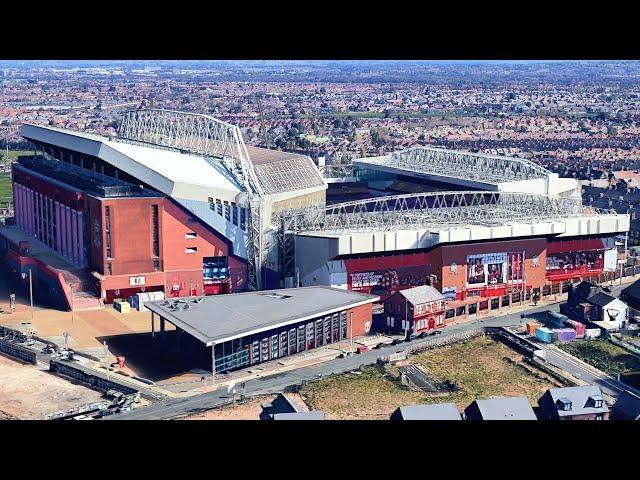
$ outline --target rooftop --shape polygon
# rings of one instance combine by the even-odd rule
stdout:
[[[209,296],[196,299],[195,297],[152,302],[145,302],[145,306],[179,328],[185,331],[207,345],[215,344],[278,327],[321,316],[339,312],[345,309],[377,301],[378,296],[322,286],[307,287]]]
[[[420,286],[401,290],[398,293],[403,296],[413,305],[440,300],[445,298],[438,290],[431,286],[427,285]]]
[[[399,407],[394,414],[398,413],[399,418],[403,420],[461,420],[461,416],[455,403],[440,403],[442,404],[422,405],[415,405]]]
[[[473,403],[477,404],[479,410],[483,420],[537,420],[536,416],[527,398],[523,396],[517,397],[503,397],[488,399],[474,401],[467,409],[471,407]]]
[[[556,407],[559,416],[569,416],[596,413],[605,413],[610,410],[603,401],[602,393],[599,387],[591,385],[585,385],[583,386],[551,388],[548,391]],[[571,403],[571,410],[563,410],[557,406],[559,401],[562,404]],[[594,401],[597,400],[602,401],[602,406],[596,408]]]

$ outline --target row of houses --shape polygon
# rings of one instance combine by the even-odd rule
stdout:
[[[537,402],[536,412],[526,397],[503,397],[475,400],[460,413],[455,403],[424,404],[398,407],[390,416],[390,420],[566,420],[640,420],[640,398],[629,391],[623,392],[610,410],[606,404],[598,386],[586,385],[584,386],[553,388],[547,390]],[[262,404],[261,420],[325,420],[325,414],[321,411],[305,411],[284,394],[278,394],[274,400],[269,403]]]
[[[581,386],[553,388],[547,390],[538,400],[536,411],[525,396],[511,397],[504,397],[476,400],[466,407],[461,415],[454,402],[428,405],[416,405],[399,407],[391,415],[390,420],[554,420],[636,420],[640,420],[640,397],[628,392],[623,392],[611,409],[606,405],[599,387],[590,385]]]

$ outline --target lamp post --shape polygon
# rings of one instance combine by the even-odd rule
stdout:
[[[72,326],[74,323],[74,297],[73,292],[74,288],[74,284],[70,284],[71,296],[71,318]]]
[[[31,317],[31,321],[33,325],[34,317],[34,308],[33,299],[32,278],[32,271],[33,270],[29,269],[29,285],[30,297]]]
[[[350,312],[350,351],[353,352],[353,312]]]

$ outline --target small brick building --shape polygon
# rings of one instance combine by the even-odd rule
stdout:
[[[410,334],[418,334],[445,326],[445,298],[438,290],[431,286],[426,285],[399,291],[387,298],[384,304],[384,317],[387,328]]]

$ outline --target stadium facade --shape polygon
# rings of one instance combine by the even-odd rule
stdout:
[[[530,161],[420,147],[381,157],[355,160],[352,164],[317,168],[309,157],[245,145],[238,127],[204,115],[160,110],[138,110],[124,113],[117,136],[111,138],[47,126],[23,125],[20,132],[40,153],[14,163],[15,225],[0,229],[0,244],[5,260],[18,275],[35,266],[39,277],[69,307],[80,297],[96,296],[104,303],[142,291],[162,290],[168,297],[236,292],[252,289],[323,285],[380,295],[382,301],[399,289],[428,284],[440,290],[456,309],[476,300],[504,303],[506,297],[556,291],[564,282],[593,277],[617,266],[616,236],[629,231],[629,216],[582,207],[577,180],[561,178]]]

